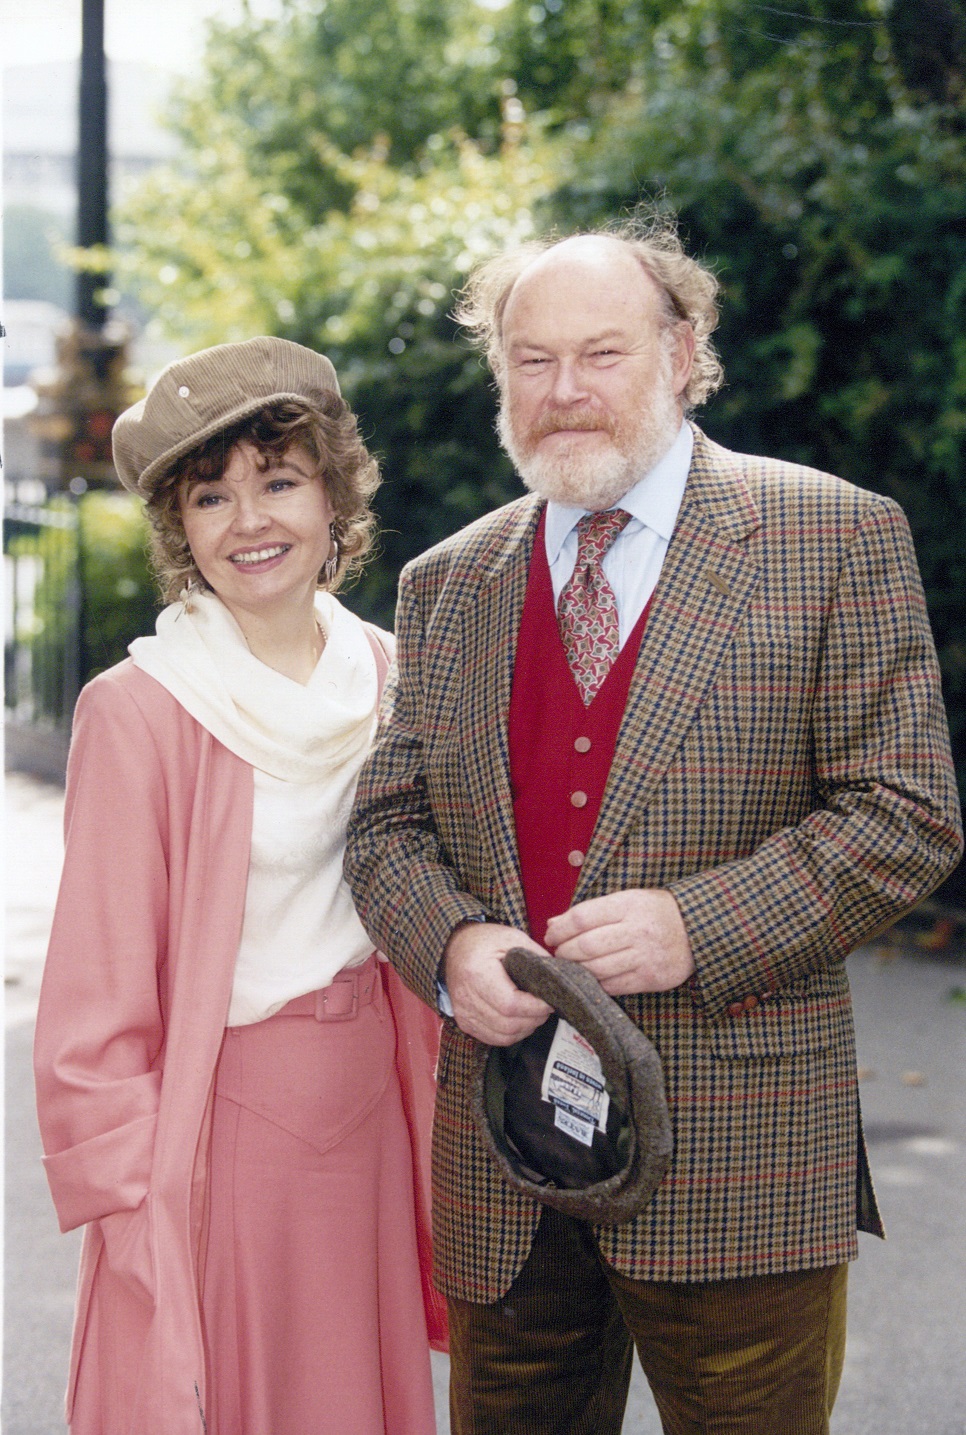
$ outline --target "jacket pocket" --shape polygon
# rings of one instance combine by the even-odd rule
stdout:
[[[783,1058],[832,1049],[854,1041],[850,990],[843,966],[824,970],[779,991],[738,1002],[713,1021],[706,1022],[706,1032],[714,1057],[725,1060]]]

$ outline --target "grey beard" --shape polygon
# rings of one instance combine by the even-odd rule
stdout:
[[[502,444],[527,488],[547,500],[592,511],[604,510],[614,505],[660,460],[673,444],[680,424],[680,416],[676,403],[663,414],[649,413],[635,432],[628,452],[611,437],[609,449],[603,453],[592,454],[576,451],[560,453],[551,458],[535,454],[526,455],[513,437],[505,406],[501,404],[498,415],[497,430]]]

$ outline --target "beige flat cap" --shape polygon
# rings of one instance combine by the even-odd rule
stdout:
[[[114,463],[123,485],[147,498],[177,460],[219,432],[256,413],[268,403],[289,400],[317,400],[320,392],[340,393],[334,366],[326,357],[296,343],[276,337],[264,336],[241,342],[216,346],[172,362],[162,371],[146,397],[120,415],[112,431]]]

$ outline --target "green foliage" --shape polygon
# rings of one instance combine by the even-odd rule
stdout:
[[[543,114],[554,129],[562,129],[579,138],[592,138],[595,123],[605,114],[612,100],[633,85],[640,57],[651,46],[656,28],[681,8],[677,0],[535,0],[512,0],[502,15],[500,42],[508,74],[513,77],[514,91],[527,112]]]
[[[322,5],[287,4],[284,22],[213,28],[208,51],[209,89],[198,99],[185,90],[175,115],[178,131],[189,140],[199,119],[207,121],[212,100],[227,114],[243,117],[250,130],[248,148],[252,163],[276,179],[282,175],[289,200],[317,213],[320,186],[329,180],[323,153],[321,172],[305,160],[332,144],[347,155],[368,147],[380,136],[394,166],[418,163],[430,138],[453,129],[498,138],[500,118],[493,29],[486,11],[457,0],[330,0]]]
[[[85,658],[84,681],[125,658],[128,645],[138,635],[153,633],[158,604],[156,587],[146,557],[147,527],[142,504],[133,494],[91,491],[79,501],[81,571],[84,595],[83,651]]]
[[[351,601],[387,622],[401,562],[518,489],[493,435],[494,400],[486,374],[447,320],[453,292],[479,254],[554,225],[562,232],[615,218],[649,195],[679,211],[690,248],[714,263],[725,289],[720,344],[729,383],[701,420],[723,443],[811,463],[899,498],[913,524],[946,681],[954,738],[966,788],[966,605],[963,444],[966,421],[966,16],[959,0],[798,0],[790,7],[725,0],[511,0],[500,10],[461,0],[289,0],[278,20],[213,30],[204,83],[181,96],[173,118],[185,151],[177,167],[150,177],[126,212],[125,236],[144,305],[190,347],[267,330],[327,351],[384,465],[382,555]]]

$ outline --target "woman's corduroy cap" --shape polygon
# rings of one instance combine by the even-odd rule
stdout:
[[[161,372],[147,396],[120,415],[113,428],[112,439],[115,467],[124,486],[148,498],[159,481],[181,457],[221,431],[250,416],[269,403],[290,400],[314,400],[320,391],[340,394],[335,368],[326,357],[293,342],[265,335],[241,342],[216,346],[172,362]]]
[[[656,1048],[583,966],[529,949],[515,948],[508,952],[503,964],[517,986],[541,998],[591,1044],[599,1060],[611,1102],[606,1134],[601,1137],[602,1163],[587,1153],[584,1177],[568,1175],[582,1184],[564,1186],[546,1175],[547,1167],[557,1163],[559,1139],[561,1169],[569,1168],[568,1136],[556,1134],[553,1106],[540,1098],[539,1082],[518,1058],[526,1043],[507,1048],[478,1045],[470,1097],[471,1114],[487,1148],[507,1182],[516,1189],[568,1215],[597,1224],[620,1224],[641,1213],[669,1167],[673,1146],[662,1066]],[[514,1137],[509,1136],[511,1103],[515,1108]],[[526,1087],[521,1095],[509,1090],[516,1079]],[[541,1044],[539,1031],[526,1040]]]

